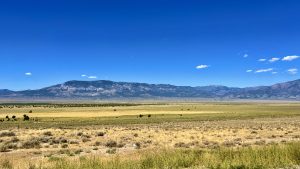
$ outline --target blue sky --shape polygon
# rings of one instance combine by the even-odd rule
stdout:
[[[266,85],[300,78],[298,71],[300,67],[300,13],[300,1],[296,0],[191,0],[184,1],[168,0],[118,0],[77,1],[51,0],[22,1],[10,0],[0,2],[0,88],[18,90],[39,88],[71,80],[106,80],[153,83],[166,83],[180,85],[200,86],[213,84],[242,87],[247,86]]]

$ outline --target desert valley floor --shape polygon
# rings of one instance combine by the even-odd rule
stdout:
[[[67,103],[51,104],[41,103],[33,104],[13,103],[0,105],[0,168],[117,168],[223,168],[235,168],[242,167],[247,168],[294,167],[300,164],[300,123],[300,104],[296,102],[210,102],[168,103],[111,103],[91,104]],[[29,117],[29,120],[24,119],[24,114]]]

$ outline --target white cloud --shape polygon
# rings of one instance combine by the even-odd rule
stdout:
[[[263,58],[258,60],[259,62],[263,62],[267,60]]]
[[[273,68],[268,68],[266,69],[260,69],[255,71],[255,73],[261,73],[273,71]]]
[[[272,74],[277,74],[279,72],[274,72],[276,71],[272,72]]]
[[[199,65],[195,68],[198,69],[204,69],[210,67],[207,65]]]
[[[96,76],[88,76],[89,79],[96,79],[98,77]]]
[[[279,58],[274,57],[270,59],[269,58],[269,62],[275,62],[281,59]]]
[[[285,56],[283,59],[282,57],[282,61],[290,61],[300,58],[300,56],[294,55],[290,55],[292,56]]]
[[[249,73],[253,71],[254,70],[249,70],[251,69],[245,71],[248,73]]]
[[[94,75],[89,76],[91,75],[82,74],[81,77],[82,77],[90,79],[97,79],[97,76],[92,76]]]
[[[298,69],[296,68],[291,68],[287,70],[290,74],[297,74],[298,73]]]
[[[25,73],[26,76],[32,76],[32,73],[30,72]]]
[[[247,54],[244,54],[243,57],[246,58],[250,55]]]

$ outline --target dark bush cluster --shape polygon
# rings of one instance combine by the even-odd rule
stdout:
[[[15,115],[13,115],[12,118],[15,122],[17,120]]]
[[[52,132],[48,131],[47,131],[43,133],[43,135],[48,136],[52,136]]]
[[[14,115],[10,118],[8,115],[4,118],[8,121],[17,121],[17,117]],[[0,122],[4,122],[6,120],[2,119],[1,118]]]
[[[107,147],[113,148],[111,147],[117,147],[117,142],[112,140],[108,141],[105,145]]]
[[[0,133],[0,137],[12,137],[17,135],[13,132],[9,131],[5,131]]]
[[[102,137],[105,135],[105,132],[97,132],[96,135]]]
[[[41,141],[37,138],[30,138],[32,139],[28,140],[22,144],[22,148],[28,149],[33,148],[40,148],[41,147],[40,142]]]
[[[30,117],[28,115],[24,114],[23,117],[24,122],[25,121],[29,121],[30,119]]]
[[[7,115],[6,117],[5,115],[5,119],[0,119],[0,122],[4,122],[6,118],[6,121],[17,121],[18,120],[17,116],[13,115],[11,117]],[[30,117],[28,115],[24,114],[23,117],[23,121],[29,121],[30,119]],[[33,119],[36,121],[37,121],[37,119]]]
[[[134,144],[134,148],[136,149],[140,149],[141,147],[141,143],[137,142],[135,143]]]

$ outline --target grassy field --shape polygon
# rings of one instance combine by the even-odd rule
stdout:
[[[5,122],[1,127],[46,127],[66,127],[92,125],[114,125],[135,124],[156,123],[173,122],[196,121],[221,120],[240,119],[247,119],[268,117],[272,118],[281,117],[292,117],[300,115],[300,104],[294,103],[211,103],[176,103],[172,104],[128,104],[120,105],[115,103],[112,107],[110,104],[96,105],[78,105],[74,104],[68,107],[63,104],[42,104],[36,105],[20,104],[16,105],[8,104],[3,104],[0,109],[0,119],[5,120],[6,115],[11,117],[14,115],[18,118],[22,118],[15,122],[16,121]],[[26,122],[22,121],[23,114],[29,115],[36,122]],[[142,114],[142,118],[138,117]],[[147,118],[150,114],[151,118]],[[27,113],[31,111],[34,113]]]
[[[299,154],[300,155],[300,143],[291,143],[284,145],[272,145],[256,148],[241,148],[237,149],[227,148],[222,148],[211,150],[166,150],[158,152],[154,151],[147,154],[145,153],[140,157],[137,160],[121,159],[117,156],[108,160],[104,160],[100,158],[79,158],[71,160],[61,159],[56,159],[52,161],[52,165],[48,168],[57,169],[91,169],[89,168],[98,169],[106,168],[125,169],[144,169],[155,168],[159,169],[166,168],[210,168],[214,169],[223,168],[239,169],[248,168],[256,169],[265,168],[279,168],[288,167],[293,168],[300,164]]]
[[[75,168],[149,168],[239,168],[271,168],[296,167],[300,165],[300,103],[279,102],[275,103],[267,102],[205,102],[200,103],[154,103],[133,104],[129,103],[77,104],[53,104],[45,103],[33,104],[21,103],[0,104],[0,168],[64,168],[68,169]],[[29,115],[29,120],[24,121],[24,114]]]

